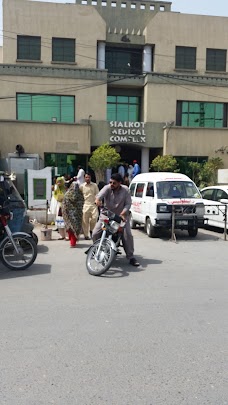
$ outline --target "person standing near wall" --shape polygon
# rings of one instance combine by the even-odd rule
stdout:
[[[141,173],[141,170],[139,164],[138,165],[137,160],[133,160],[133,167],[132,178],[133,178],[137,175]]]
[[[90,173],[87,172],[85,175],[85,182],[80,186],[80,190],[81,190],[84,197],[83,216],[82,226],[84,235],[86,240],[87,240],[91,239],[90,234],[93,230],[97,221],[98,215],[98,209],[95,203],[96,196],[99,192],[99,190],[97,184],[92,182]]]
[[[78,168],[78,172],[76,176],[77,180],[77,182],[79,185],[79,186],[84,183],[85,172],[83,168],[81,168],[83,167],[79,165]]]

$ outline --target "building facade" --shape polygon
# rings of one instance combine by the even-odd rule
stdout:
[[[3,46],[0,52],[0,79],[1,83],[0,100],[0,146],[1,158],[7,158],[8,153],[14,152],[16,144],[21,144],[27,153],[39,153],[44,165],[57,166],[62,174],[71,163],[76,168],[78,164],[87,165],[89,155],[96,148],[106,142],[114,146],[121,156],[122,161],[130,163],[137,158],[143,172],[148,171],[152,159],[159,154],[170,154],[199,161],[218,156],[224,160],[224,167],[228,167],[228,141],[227,118],[228,93],[227,58],[228,18],[211,16],[191,15],[172,12],[172,4],[166,1],[114,0],[76,0],[75,4],[48,3],[25,0],[3,0]]]

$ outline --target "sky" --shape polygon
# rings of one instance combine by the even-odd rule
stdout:
[[[172,11],[175,11],[183,13],[196,14],[201,14],[219,16],[224,16],[228,17],[228,0],[172,0],[168,0],[172,2]],[[0,46],[2,43],[2,0],[0,0]],[[75,0],[38,0],[41,1],[60,3],[75,3]]]

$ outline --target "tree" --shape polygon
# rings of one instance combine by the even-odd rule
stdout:
[[[92,154],[92,155],[89,160],[89,166],[95,171],[96,177],[97,182],[101,181],[105,181],[105,171],[107,168],[111,168],[115,166],[119,163],[121,158],[119,153],[116,152],[115,148],[106,143],[97,148]]]
[[[215,158],[211,158],[207,161],[209,162],[205,162],[200,173],[201,187],[201,188],[204,187],[217,184],[217,175],[218,169],[221,169],[224,165],[223,161],[221,158],[217,157]]]
[[[172,155],[166,155],[162,156],[158,155],[151,163],[150,167],[155,171],[160,172],[177,172],[179,171],[177,161]]]
[[[190,169],[191,175],[188,176],[194,181],[194,182],[198,187],[200,183],[200,179],[203,165],[201,163],[197,162],[194,162],[192,161],[188,163]]]

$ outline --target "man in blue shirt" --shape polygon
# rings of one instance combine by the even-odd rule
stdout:
[[[133,178],[137,175],[141,173],[141,170],[139,164],[138,166],[137,160],[133,160],[133,167],[132,178]]]

